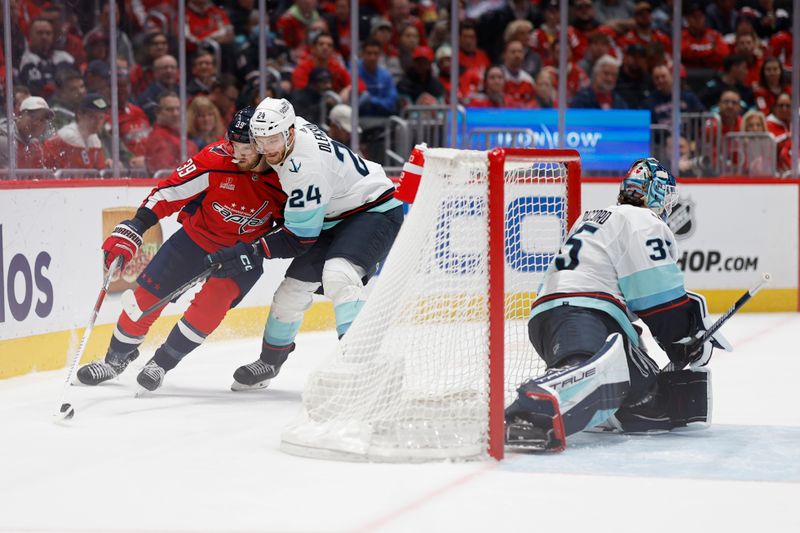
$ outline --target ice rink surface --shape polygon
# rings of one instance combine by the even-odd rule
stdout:
[[[256,358],[261,342],[259,338],[210,343],[197,350],[168,375],[162,390],[136,399],[135,375],[151,354],[145,352],[119,380],[95,388],[71,387],[66,395],[77,411],[74,419],[61,426],[51,420],[67,370],[40,373],[0,382],[0,532],[184,532],[535,532],[800,532],[800,334],[800,314],[744,314],[735,316],[723,329],[736,351],[715,353],[713,360],[714,424],[710,430],[652,436],[577,435],[561,455],[508,455],[505,461],[419,464],[357,464],[298,458],[279,452],[281,428],[298,413],[305,377],[337,343],[334,332],[302,334],[295,352],[269,389],[241,394],[229,391],[233,369]]]

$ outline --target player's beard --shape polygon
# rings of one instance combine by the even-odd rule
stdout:
[[[246,161],[236,160],[236,164],[238,168],[242,171],[252,171],[258,167],[262,161],[263,155],[259,154],[255,154],[251,161]]]

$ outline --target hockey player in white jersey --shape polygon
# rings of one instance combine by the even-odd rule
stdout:
[[[718,332],[704,345],[697,340],[705,329],[705,302],[702,296],[686,292],[683,276],[676,262],[675,238],[665,221],[677,198],[675,178],[653,158],[636,160],[621,183],[617,205],[584,213],[569,231],[566,240],[546,272],[531,311],[528,336],[547,366],[547,374],[520,385],[517,398],[506,410],[506,441],[511,447],[560,451],[566,444],[566,436],[594,427],[631,432],[668,431],[679,427],[704,426],[708,424],[708,372],[706,366],[713,346],[728,348]],[[674,365],[675,371],[661,372],[646,353],[634,322],[641,318]]]
[[[304,313],[313,303],[313,294],[321,289],[333,301],[337,332],[340,337],[345,333],[363,305],[364,283],[386,257],[403,220],[402,203],[394,197],[394,186],[380,165],[362,158],[345,145],[331,139],[317,126],[296,115],[292,106],[286,99],[267,98],[258,105],[250,124],[251,138],[257,150],[278,173],[282,188],[288,197],[284,213],[285,224],[268,233],[253,246],[240,244],[210,255],[206,262],[221,264],[220,275],[229,276],[251,268],[253,262],[271,258],[294,258],[273,298],[264,332],[260,359],[235,370],[233,390],[264,387],[278,372],[292,350]]]

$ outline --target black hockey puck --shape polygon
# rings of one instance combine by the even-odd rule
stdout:
[[[62,419],[67,420],[71,419],[75,413],[74,408],[68,403],[63,403],[60,408],[60,412]]]

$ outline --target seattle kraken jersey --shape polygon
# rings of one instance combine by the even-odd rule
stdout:
[[[285,228],[300,238],[312,238],[348,215],[367,210],[384,211],[401,204],[393,198],[394,187],[381,166],[352,152],[349,147],[331,139],[317,126],[298,116],[295,123],[295,139],[293,151],[283,163],[274,167],[279,177],[282,188],[288,196],[285,211]]]
[[[636,314],[678,299],[685,294],[683,275],[676,263],[677,252],[673,233],[666,224],[649,209],[627,205],[618,205],[586,212],[572,227],[564,243],[545,274],[530,316],[563,304],[599,309],[609,314],[619,322],[633,340],[639,338],[630,322],[637,319]]]

